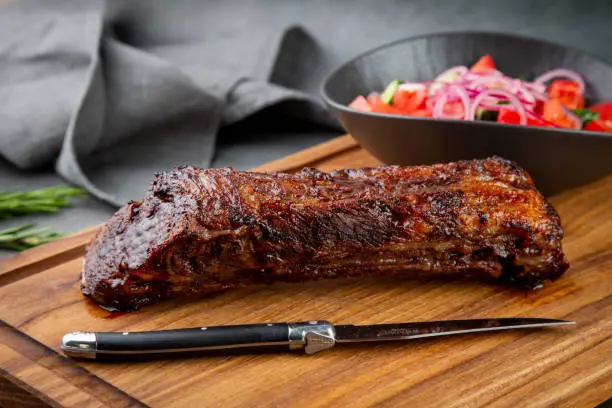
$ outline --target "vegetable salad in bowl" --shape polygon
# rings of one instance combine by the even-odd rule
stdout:
[[[403,82],[395,79],[381,93],[373,92],[366,97],[361,94],[349,104],[350,108],[370,112],[418,117],[464,120],[468,121],[479,120],[509,124],[606,132],[612,132],[612,102],[598,103],[585,108],[584,81],[578,73],[565,69],[556,69],[542,74],[532,81],[528,81],[524,78],[512,78],[497,70],[491,55],[483,55],[472,67],[456,66],[443,72],[432,81],[420,82]]]

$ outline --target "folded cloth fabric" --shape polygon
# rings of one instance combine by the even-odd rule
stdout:
[[[122,25],[120,13],[110,14],[105,1],[24,1],[1,5],[0,22],[0,154],[20,168],[28,169],[54,163],[58,172],[70,182],[82,186],[99,198],[113,205],[120,205],[129,199],[138,197],[142,192],[125,191],[124,185],[146,187],[155,172],[180,164],[209,166],[214,154],[215,138],[220,126],[236,122],[264,108],[291,100],[284,113],[320,124],[339,127],[316,95],[281,85],[301,73],[294,67],[302,61],[307,66],[317,59],[317,45],[310,35],[299,26],[289,26],[279,31],[229,38],[222,33],[196,43],[161,44],[137,46],[138,38],[130,38],[130,43],[121,40],[122,34],[129,38],[129,26]],[[118,179],[110,183],[106,179],[103,190],[96,181],[97,173],[106,166],[124,167],[125,171],[105,172]]]
[[[586,8],[582,2],[535,2],[531,0],[492,3],[488,0],[319,0],[315,3],[302,0],[53,0],[0,0],[0,155],[25,170],[52,163],[65,179],[88,189],[92,194],[115,206],[142,196],[154,173],[182,163],[208,167],[215,152],[215,138],[221,126],[234,123],[273,105],[275,114],[297,118],[341,130],[319,99],[317,91],[325,74],[336,65],[364,51],[393,40],[436,31],[471,30],[502,31],[536,36],[578,47],[609,57],[609,20],[612,4],[609,0],[591,0]]]

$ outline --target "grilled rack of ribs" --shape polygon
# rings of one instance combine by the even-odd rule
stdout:
[[[120,310],[134,309],[156,300],[190,294],[204,294],[247,285],[341,277],[374,276],[452,275],[506,279],[530,285],[560,277],[568,267],[561,245],[563,233],[558,214],[536,188],[528,173],[513,162],[497,157],[487,159],[414,167],[389,166],[321,172],[308,168],[297,174],[239,172],[229,168],[204,170],[185,166],[157,175],[148,194],[142,201],[132,202],[122,208],[99,230],[87,249],[81,281],[82,293],[104,306]]]

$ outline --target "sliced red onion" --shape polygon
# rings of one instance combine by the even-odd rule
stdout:
[[[435,102],[432,113],[432,117],[435,118],[442,118],[444,117],[443,110],[444,105],[445,105],[448,98],[448,94],[445,94],[445,95],[441,97]]]
[[[546,93],[546,86],[543,84],[538,84],[526,82],[522,82],[522,88],[532,94],[536,100],[546,101],[549,99]]]
[[[469,112],[469,117],[473,119],[475,117],[476,111],[485,98],[492,97],[496,95],[505,97],[511,104],[500,106],[506,108],[514,108],[518,112],[520,119],[520,124],[526,125],[527,121],[527,117],[526,112],[520,101],[518,97],[511,92],[504,89],[497,88],[495,89],[491,89],[484,91],[474,98],[470,107]]]
[[[533,105],[536,103],[536,99],[532,92],[523,86],[519,83],[517,85],[515,93],[519,94],[517,95],[521,97],[522,97],[521,100],[524,104]]]
[[[418,83],[403,83],[398,86],[398,90],[412,91],[427,90],[427,88],[424,84]]]
[[[530,115],[538,120],[543,122],[554,127],[558,128],[562,128],[562,127],[553,122],[547,120],[543,117],[535,112],[530,110],[526,110],[526,113]]]
[[[469,80],[473,80],[479,77],[486,76],[505,76],[503,73],[495,69],[482,69],[484,70],[473,71],[469,71],[464,74],[465,78]]]
[[[448,83],[448,82],[443,80],[447,76],[453,75],[457,75],[461,76],[462,75],[469,70],[468,69],[468,68],[464,66],[455,66],[438,75],[434,80],[434,82],[441,82]]]
[[[519,92],[519,91],[521,87],[521,81],[518,79],[511,79],[510,84],[511,82],[511,91],[515,93]]]
[[[490,104],[480,103],[479,108],[483,108],[490,111],[497,111],[506,106],[508,105],[504,105]]]
[[[418,84],[421,84],[426,86],[429,85],[447,85],[451,84],[449,82],[439,81],[425,81],[421,82],[418,82]]]
[[[449,118],[456,119],[473,120],[473,115],[471,116],[468,115],[470,104],[470,99],[465,89],[459,86],[455,85],[450,85],[448,91],[442,95],[440,97],[436,102],[433,109],[432,116],[435,118]],[[444,106],[449,100],[453,93],[460,99],[464,106],[464,111],[463,115],[449,115],[444,113]]]
[[[426,106],[429,111],[432,111],[432,116],[433,114],[433,110],[435,106],[436,101],[432,98],[427,98],[426,102]]]
[[[473,120],[473,116],[470,117],[468,114],[470,105],[470,98],[468,94],[464,88],[457,86],[455,86],[453,90],[454,90],[456,94],[461,100],[464,106],[464,119],[467,120]]]
[[[433,97],[439,97],[440,94],[444,92],[449,83],[437,81],[433,81],[432,85],[429,86],[429,91],[428,93],[430,98]]]
[[[549,81],[554,78],[561,77],[568,78],[575,82],[579,84],[580,91],[583,93],[585,88],[584,80],[582,78],[579,74],[571,70],[567,69],[554,69],[543,74],[536,78],[533,82],[537,84],[543,84]]]
[[[453,90],[456,86],[465,90],[464,86],[453,83],[445,83],[432,91],[430,88],[430,94],[429,98],[432,98],[436,100],[444,96],[448,98],[447,102],[455,100],[460,99],[458,95]]]
[[[565,110],[567,115],[575,124],[575,129],[580,130],[582,129],[582,121],[579,116],[578,116],[572,112],[566,109]]]
[[[523,85],[533,91],[544,94],[545,92],[546,94],[546,87],[545,85],[541,83],[523,82]]]
[[[512,90],[513,86],[512,79],[502,76],[484,76],[477,78],[470,82],[469,87],[477,89],[482,86],[486,88],[500,88]]]
[[[548,95],[546,94],[546,90],[544,85],[538,84],[538,86],[533,86],[530,84],[524,83],[524,88],[528,90],[535,98],[535,99],[543,101],[548,101]]]
[[[532,99],[534,98],[526,99],[520,98],[519,95],[516,95],[521,103],[522,103],[526,105],[530,105],[530,106],[535,104],[535,100]],[[466,88],[466,90],[471,97],[474,97],[485,91],[476,90],[468,88]],[[490,101],[491,103],[495,103],[501,98],[493,96]],[[501,88],[490,88],[493,89],[503,89]],[[482,101],[485,102],[487,101]]]
[[[505,98],[497,96],[490,96],[492,97],[483,98],[481,101],[479,106],[486,105],[494,105],[496,106],[500,104],[498,102],[505,100]],[[504,105],[499,105],[502,106]]]
[[[465,73],[468,69],[464,66],[455,66],[443,72],[434,79],[434,84],[430,86],[429,91],[429,95],[435,95],[443,86],[447,84],[456,82],[458,79],[462,78]],[[450,76],[453,78],[446,78]]]

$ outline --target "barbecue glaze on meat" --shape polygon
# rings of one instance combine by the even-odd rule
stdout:
[[[460,275],[474,277],[507,278],[530,285],[557,278],[569,267],[560,245],[563,233],[557,213],[537,190],[528,174],[514,163],[495,157],[488,159],[415,167],[392,166],[323,172],[308,168],[297,174],[268,174],[241,172],[230,169],[201,169],[182,167],[157,175],[149,193],[142,201],[129,203],[117,212],[99,231],[88,247],[82,275],[82,292],[103,306],[122,310],[135,308],[158,299],[191,294],[204,294],[247,285],[341,277],[400,275]]]

